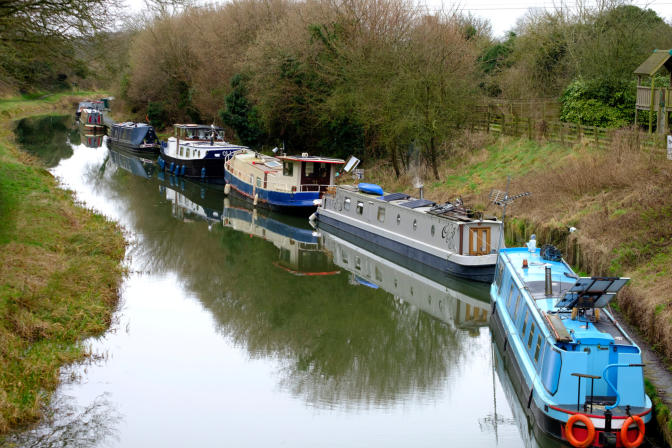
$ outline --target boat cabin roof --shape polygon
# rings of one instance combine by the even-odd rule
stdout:
[[[150,125],[146,123],[134,122],[124,122],[120,123],[117,123],[112,126],[123,128],[136,128],[147,127],[151,127]]]
[[[237,159],[243,162],[251,165],[266,172],[273,173],[278,172],[282,170],[282,165],[277,158],[268,156],[249,150],[236,154]]]
[[[173,126],[174,128],[195,130],[200,129],[212,130],[213,129],[217,131],[221,131],[223,128],[216,126],[207,125],[201,124],[174,124]]]
[[[532,253],[526,248],[500,248],[500,254],[508,263],[512,276],[516,278],[520,290],[528,293],[549,330],[556,340],[562,342],[589,343],[600,341],[604,344],[634,345],[609,314],[594,322],[585,317],[571,319],[571,310],[561,306],[566,294],[582,280],[564,260],[554,261],[543,259],[539,247]],[[551,267],[551,293],[546,295],[545,267]],[[527,260],[527,268],[523,268],[523,260]],[[502,294],[509,294],[506,290]]]
[[[310,162],[332,164],[343,164],[346,162],[342,159],[331,158],[318,156],[300,155],[292,155],[290,156],[278,156],[277,158],[281,160],[291,161],[306,162]]]
[[[467,223],[476,221],[493,223],[500,222],[496,217],[485,217],[480,213],[465,207],[461,202],[438,204],[436,202],[422,198],[415,198],[405,193],[388,193],[384,192],[382,196],[367,193],[360,190],[358,186],[350,185],[339,185],[339,188],[346,191],[353,192],[366,196],[367,200],[373,200],[383,202],[402,207],[429,214],[454,221],[463,222]]]

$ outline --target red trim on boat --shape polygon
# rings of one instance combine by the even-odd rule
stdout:
[[[282,269],[294,275],[301,276],[322,276],[335,275],[340,273],[340,270],[335,271],[315,272],[302,272],[296,271],[281,265],[277,262],[273,262],[273,265]]]

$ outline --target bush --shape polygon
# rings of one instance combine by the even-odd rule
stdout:
[[[561,120],[578,124],[612,128],[624,127],[634,122],[635,100],[635,86],[633,82],[625,81],[615,81],[599,79],[587,80],[580,79],[574,81],[566,88],[561,97]]]

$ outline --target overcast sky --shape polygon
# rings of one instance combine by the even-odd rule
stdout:
[[[554,9],[562,5],[573,9],[577,3],[588,5],[594,5],[598,0],[500,0],[416,0],[431,10],[436,10],[442,7],[446,9],[456,8],[466,13],[489,20],[495,37],[501,37],[515,26],[517,21],[531,9]],[[650,1],[636,0],[631,3],[644,8],[654,9],[666,22],[672,22],[672,0],[654,0]],[[141,10],[144,5],[144,0],[126,0],[132,9]],[[204,3],[219,3],[227,0],[203,0]]]

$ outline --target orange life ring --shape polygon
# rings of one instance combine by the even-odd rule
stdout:
[[[627,418],[623,424],[620,431],[620,436],[622,445],[627,448],[635,448],[639,446],[643,441],[645,433],[645,425],[643,421],[639,416],[635,415]],[[627,436],[629,427],[633,422],[636,423],[639,431],[639,433],[637,437],[634,441],[630,441]]]
[[[595,428],[590,418],[583,414],[573,414],[568,420],[565,429],[565,434],[567,439],[571,445],[577,448],[587,448],[593,442],[595,435]],[[582,422],[586,427],[588,432],[587,437],[583,440],[576,439],[573,432],[573,426],[578,421]]]

